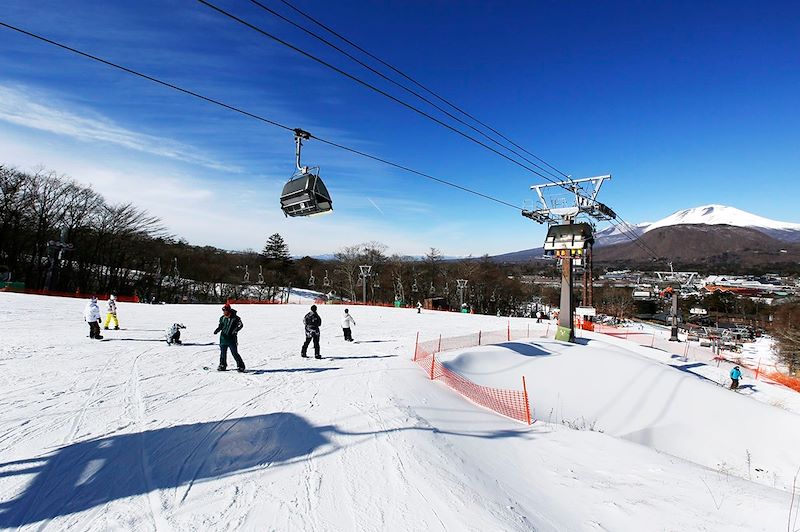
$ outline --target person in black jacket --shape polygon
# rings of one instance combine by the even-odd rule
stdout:
[[[305,315],[303,321],[305,328],[306,339],[302,347],[301,352],[302,357],[307,357],[307,349],[310,343],[313,340],[315,354],[315,358],[320,359],[320,346],[319,342],[320,338],[320,327],[322,323],[321,317],[317,313],[317,306],[312,304],[311,311]]]
[[[245,371],[245,365],[238,352],[238,333],[243,327],[242,321],[238,316],[236,311],[226,304],[222,307],[223,315],[219,321],[218,327],[215,329],[214,334],[220,333],[220,362],[217,371],[225,371],[227,367],[227,351],[229,347],[237,365],[237,370],[241,372]]]

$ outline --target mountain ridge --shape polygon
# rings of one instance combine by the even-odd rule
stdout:
[[[624,224],[624,231],[618,224],[595,232],[595,258],[604,257],[601,248],[632,245],[635,249],[634,239],[643,238],[646,234],[664,229],[674,229],[682,226],[689,227],[703,226],[719,230],[703,231],[707,238],[713,239],[713,233],[719,233],[717,238],[727,241],[731,251],[735,254],[742,252],[740,245],[729,240],[735,236],[736,231],[720,229],[724,227],[755,231],[780,243],[791,244],[800,244],[800,223],[783,222],[769,219],[732,207],[716,204],[710,204],[678,211],[653,223]],[[496,255],[490,258],[499,262],[523,262],[542,258],[544,251],[542,247]],[[746,231],[740,236],[749,243],[753,235]],[[709,242],[704,245],[707,249],[717,249],[716,242]],[[702,238],[693,236],[691,241],[700,246]],[[672,238],[661,236],[660,240],[670,241]],[[673,246],[680,249],[680,242],[675,242]],[[780,247],[782,244],[772,244],[772,247]],[[676,256],[674,252],[668,255]]]

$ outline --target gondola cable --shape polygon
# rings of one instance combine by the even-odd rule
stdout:
[[[558,177],[552,172],[526,157],[522,154],[498,141],[479,129],[453,114],[420,93],[387,76],[335,44],[298,24],[263,4],[257,0],[251,0],[251,2],[267,12],[293,26],[341,53],[347,57],[378,76],[415,96],[459,123],[469,128],[493,143],[502,148],[507,150],[523,160],[531,164],[540,170],[554,177]]]
[[[511,162],[550,182],[555,182],[553,178],[536,170],[501,152],[485,143],[424,111],[355,76],[316,56],[266,31],[219,7],[206,0],[196,0],[196,1],[225,16],[297,52],[314,61],[319,63],[356,82],[427,118]]]
[[[0,21],[1,26],[57,47],[122,71],[183,93],[265,123],[275,126],[294,133],[296,129],[263,117],[179,86],[148,75],[58,42],[7,23]],[[440,183],[489,200],[521,211],[522,208],[505,201],[414,169],[361,151],[338,143],[309,134],[309,138],[313,138],[321,142],[366,158],[370,159]]]
[[[569,178],[569,176],[540,157],[521,146],[500,132],[449,101],[402,71],[383,60],[316,19],[301,10],[286,0],[280,0],[283,4],[353,47],[398,74],[465,116],[471,119],[536,159],[550,168],[565,178]],[[255,0],[251,0],[251,2],[258,4]]]

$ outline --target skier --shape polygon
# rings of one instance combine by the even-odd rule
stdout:
[[[116,296],[112,293],[109,297],[107,304],[107,313],[104,326],[105,331],[109,329],[110,321],[111,323],[112,319],[115,325],[114,329],[119,331],[119,324],[117,316]]]
[[[178,323],[174,323],[166,329],[165,338],[168,345],[176,344],[181,345],[182,343],[180,339],[181,334],[180,329],[185,329],[186,327],[182,324]]]
[[[320,327],[322,323],[321,317],[317,313],[317,306],[312,304],[310,312],[306,314],[303,320],[305,331],[306,339],[301,349],[301,356],[305,358],[307,357],[307,350],[309,345],[313,340],[315,355],[315,359],[321,359],[320,352]]]
[[[92,297],[85,307],[84,314],[85,321],[89,324],[90,332],[89,337],[92,339],[103,339],[100,333],[100,329],[101,317],[99,308],[96,297]]]
[[[422,306],[421,302],[418,301],[417,304],[417,313],[420,314],[421,312]]]
[[[741,379],[742,374],[740,370],[739,366],[735,366],[730,373],[730,377],[732,381],[730,387],[730,389],[734,390],[738,389],[739,384],[739,380]]]
[[[341,322],[345,341],[353,342],[351,329],[351,325],[355,325],[355,321],[349,313],[349,309],[344,309],[344,315]]]
[[[535,322],[540,323],[541,323],[542,319],[542,313],[541,311],[537,311],[536,315],[537,321]]]
[[[231,308],[229,304],[225,304],[222,308],[223,316],[220,317],[218,327],[214,330],[214,334],[220,333],[220,359],[217,371],[226,371],[227,367],[227,352],[229,347],[237,365],[237,371],[241,372],[245,372],[245,365],[241,357],[238,352],[238,333],[243,327],[242,321],[238,316],[236,311]]]

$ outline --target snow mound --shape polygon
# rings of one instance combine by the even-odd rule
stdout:
[[[758,479],[770,484],[777,483],[788,490],[797,467],[796,442],[800,442],[800,416],[745,397],[691,371],[696,364],[677,362],[671,366],[645,358],[631,351],[597,339],[584,340],[585,345],[563,343],[553,340],[542,339],[473,348],[455,353],[443,364],[480,385],[508,389],[521,389],[521,377],[525,375],[533,416],[540,420],[558,422],[574,428],[594,430],[650,447],[714,469],[723,468],[745,478]]]

